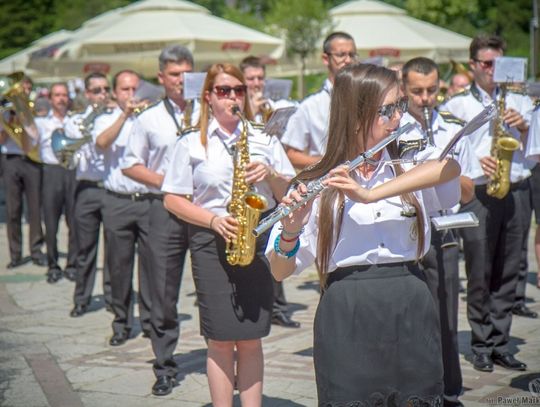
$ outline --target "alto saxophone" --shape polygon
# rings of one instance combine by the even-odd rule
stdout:
[[[255,193],[250,186],[245,180],[245,167],[250,162],[250,158],[248,142],[248,124],[239,107],[235,105],[232,111],[240,118],[243,128],[238,141],[236,145],[234,157],[234,169],[231,201],[229,205],[229,212],[238,222],[238,231],[235,239],[227,243],[226,250],[226,258],[228,263],[232,265],[246,266],[252,263],[255,254],[256,242],[256,237],[252,235],[251,231],[258,223],[261,213],[265,211],[268,207],[268,203],[266,199],[263,195]]]
[[[519,148],[519,141],[512,137],[505,128],[503,117],[506,106],[506,83],[499,86],[500,90],[497,101],[497,115],[494,120],[494,128],[490,155],[495,158],[497,167],[495,172],[490,178],[487,185],[487,194],[493,197],[500,199],[504,198],[510,190],[510,175],[513,152]]]

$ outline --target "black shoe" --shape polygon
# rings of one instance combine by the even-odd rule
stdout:
[[[12,260],[6,265],[7,269],[11,269],[16,268],[25,264],[25,260],[22,259],[22,258],[19,258]]]
[[[41,253],[32,256],[32,262],[33,264],[38,266],[43,267],[47,266],[48,264],[47,256],[45,254]]]
[[[298,328],[300,327],[300,323],[292,320],[290,317],[285,314],[281,312],[272,315],[272,324],[292,328]]]
[[[494,353],[492,357],[494,363],[503,367],[507,369],[520,371],[524,371],[528,368],[526,364],[514,358],[514,356],[509,353],[504,353],[500,354]]]
[[[170,394],[172,391],[173,387],[177,386],[177,382],[176,379],[170,376],[162,376],[157,379],[152,388],[152,394],[156,396],[164,396]]]
[[[55,283],[61,279],[63,275],[61,269],[57,268],[49,268],[49,269],[46,274],[47,276],[47,282],[51,284]]]
[[[76,318],[74,317],[79,317],[83,315],[87,312],[87,306],[82,304],[76,304],[70,313],[70,316]]]
[[[120,346],[124,344],[127,340],[128,339],[128,335],[125,331],[121,333],[114,333],[112,337],[110,338],[109,343],[110,346]]]
[[[513,314],[518,316],[536,319],[538,317],[538,313],[529,309],[526,305],[522,304],[523,305],[519,305],[512,308],[512,312]]]
[[[473,366],[476,370],[484,372],[492,372],[493,370],[493,362],[489,354],[483,353],[479,353],[481,354],[474,354],[473,359]]]
[[[143,331],[142,336],[144,338],[150,338],[151,335],[149,331]]]
[[[72,282],[76,281],[76,269],[72,267],[68,267],[70,268],[66,268],[63,272],[63,276],[70,281],[72,281]]]

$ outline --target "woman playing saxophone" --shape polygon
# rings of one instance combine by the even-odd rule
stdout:
[[[208,70],[201,97],[201,110],[198,128],[184,133],[176,145],[162,187],[165,194],[164,203],[167,209],[190,224],[189,233],[192,267],[195,282],[200,315],[200,329],[208,344],[207,373],[212,401],[214,406],[231,406],[235,377],[243,406],[260,406],[262,402],[263,359],[261,339],[269,333],[273,298],[271,277],[267,261],[264,256],[265,238],[258,240],[254,260],[247,266],[232,265],[227,261],[226,246],[233,241],[241,241],[239,229],[251,234],[251,228],[238,228],[239,220],[233,216],[229,204],[238,193],[235,189],[247,186],[266,198],[270,210],[284,194],[290,179],[295,172],[278,140],[269,137],[240,117],[253,118],[250,108],[246,101],[246,87],[244,78],[238,68],[230,64],[215,64]],[[186,195],[192,195],[192,200],[187,200]],[[237,354],[235,367],[234,350]],[[248,159],[238,160],[247,155]],[[247,135],[247,144],[243,141]]]

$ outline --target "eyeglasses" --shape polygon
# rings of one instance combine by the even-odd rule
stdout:
[[[486,60],[472,59],[479,64],[482,69],[487,69],[493,67],[494,61],[495,60]]]
[[[228,97],[229,97],[232,91],[234,91],[235,95],[238,97],[242,97],[246,94],[247,86],[245,85],[240,85],[233,87],[225,85],[221,86],[216,86],[214,87],[214,91],[219,98]]]
[[[398,110],[404,113],[408,111],[408,97],[403,97],[394,103],[381,106],[378,111],[379,115],[390,119],[392,118],[396,110]]]
[[[110,92],[110,87],[96,87],[98,88],[94,88],[87,90],[91,93],[95,95],[97,95],[103,92],[108,93]]]
[[[358,56],[358,54],[353,52],[341,52],[337,53],[326,53],[326,54],[334,57],[337,61],[341,61],[345,59],[346,59],[347,55],[351,60],[356,60]]]

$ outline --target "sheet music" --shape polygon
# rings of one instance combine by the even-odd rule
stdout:
[[[507,83],[524,82],[526,79],[526,68],[527,60],[526,58],[504,57],[496,57],[495,61],[493,77],[493,81],[499,83]]]
[[[206,76],[206,72],[185,72],[184,75],[184,87],[183,91],[185,100],[195,99],[199,99],[201,95],[204,83]]]
[[[290,107],[287,107],[278,109],[273,112],[270,118],[266,124],[263,131],[267,134],[273,136],[281,137],[285,130],[289,119],[296,110],[297,109],[294,105]]]
[[[461,213],[456,213],[456,214],[440,216],[431,218],[431,222],[437,231],[444,230],[456,228],[471,227],[475,227],[479,225],[479,220],[473,212],[465,212]]]
[[[266,79],[265,84],[263,96],[265,99],[269,99],[275,101],[282,99],[288,99],[292,88],[292,80],[284,79]]]

